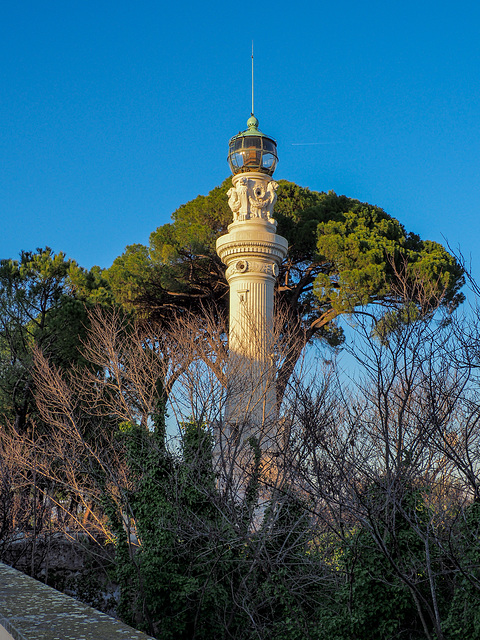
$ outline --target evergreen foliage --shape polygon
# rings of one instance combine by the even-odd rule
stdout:
[[[478,498],[479,405],[477,380],[479,329],[457,325],[453,312],[462,301],[463,269],[442,245],[418,238],[380,208],[332,193],[320,193],[280,180],[275,214],[279,232],[290,245],[277,282],[276,304],[282,315],[277,381],[281,443],[273,461],[266,459],[258,437],[247,440],[248,464],[234,472],[242,474],[242,491],[234,491],[216,453],[212,427],[200,409],[181,421],[178,441],[172,446],[166,423],[166,404],[172,389],[190,383],[183,396],[201,396],[204,370],[215,371],[221,387],[224,352],[217,351],[206,318],[210,311],[215,321],[225,316],[228,287],[214,244],[231,221],[226,194],[231,185],[230,178],[206,196],[199,196],[173,213],[172,221],[152,232],[149,246],[130,245],[109,269],[86,270],[47,247],[0,263],[0,414],[0,552],[6,549],[20,529],[34,541],[51,527],[65,527],[114,548],[113,576],[120,589],[117,613],[127,622],[162,640],[387,640],[391,639],[476,640],[480,634],[480,514]],[[303,387],[293,374],[302,349],[316,337],[338,346],[343,339],[339,316],[369,317],[363,350],[365,376],[354,392],[334,386],[330,373],[322,372],[323,389],[315,396],[315,375]],[[174,334],[175,324],[193,318],[199,321],[190,332]],[[207,384],[204,405],[218,398]],[[91,314],[100,305],[105,313]]]

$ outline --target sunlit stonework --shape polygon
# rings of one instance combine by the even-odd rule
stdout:
[[[248,220],[254,218],[261,218],[272,221],[273,208],[277,198],[276,193],[278,185],[274,180],[268,178],[263,174],[256,174],[238,175],[233,178],[233,186],[228,192],[228,202],[233,214],[234,221]]]
[[[288,242],[276,233],[277,222],[272,218],[278,185],[272,178],[277,162],[276,142],[258,130],[258,120],[253,116],[247,121],[248,128],[231,139],[229,146],[229,163],[233,174],[232,187],[228,192],[228,202],[232,212],[233,222],[229,225],[227,234],[217,240],[217,253],[227,267],[226,274],[230,289],[229,356],[228,388],[223,437],[233,437],[233,432],[243,444],[254,434],[264,450],[268,449],[269,429],[266,425],[275,421],[276,411],[273,352],[274,334],[274,288],[280,265],[287,252]]]

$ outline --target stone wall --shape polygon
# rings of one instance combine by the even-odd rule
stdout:
[[[0,564],[0,640],[63,640],[153,640],[148,636],[47,586],[4,564]]]
[[[0,626],[0,640],[15,640],[11,634],[2,626]]]

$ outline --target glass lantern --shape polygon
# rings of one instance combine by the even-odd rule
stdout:
[[[228,160],[231,170],[234,175],[246,172],[260,172],[271,176],[274,172],[278,161],[276,147],[276,141],[258,130],[258,119],[252,114],[247,123],[248,129],[231,138],[229,145],[229,151]]]

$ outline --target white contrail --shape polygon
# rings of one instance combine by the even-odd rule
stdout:
[[[340,144],[343,142],[339,141],[335,141],[331,142],[316,142],[296,143],[291,143],[292,146],[297,146],[316,145],[321,145],[336,144]]]

